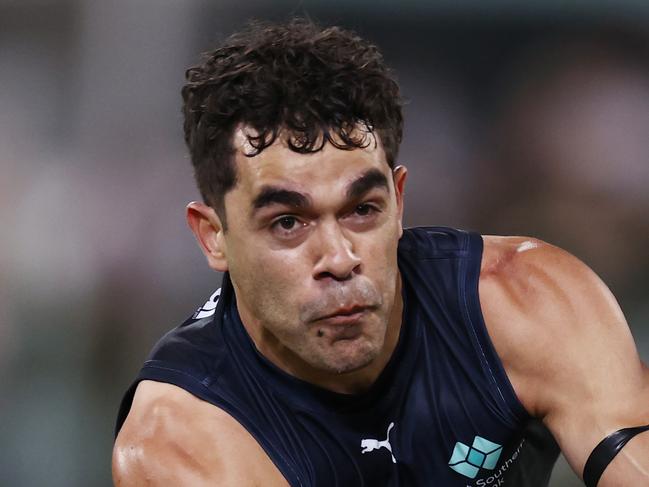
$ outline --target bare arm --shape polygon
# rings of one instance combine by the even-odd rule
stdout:
[[[530,413],[542,419],[553,433],[572,468],[581,476],[587,458],[598,443],[611,433],[623,428],[649,424],[649,372],[640,360],[625,319],[616,301],[608,289],[588,267],[567,253],[542,242],[523,238],[486,237],[480,284],[481,305],[490,334],[519,398]],[[599,487],[649,485],[649,433],[642,433],[631,440],[607,468],[599,483]]]
[[[130,413],[117,438],[113,452],[113,479],[116,487],[162,486],[177,485],[197,487],[241,486],[245,487],[260,486],[286,487],[287,483],[263,450],[244,428],[224,411],[197,398],[173,385],[148,381],[144,381],[138,386]]]

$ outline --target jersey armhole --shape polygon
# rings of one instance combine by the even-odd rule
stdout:
[[[260,432],[233,403],[215,393],[204,383],[199,380],[190,373],[170,367],[163,363],[157,363],[157,361],[147,361],[133,383],[129,388],[122,401],[119,410],[115,433],[116,438],[130,410],[137,386],[141,381],[148,380],[166,383],[177,386],[198,398],[220,408],[228,414],[244,428],[262,448],[268,457],[291,486],[301,486],[305,485],[288,460],[276,449],[270,447]]]
[[[461,264],[459,284],[460,288],[459,293],[462,304],[463,313],[472,333],[472,339],[481,359],[500,400],[508,414],[508,419],[514,424],[519,424],[533,419],[518,398],[514,389],[507,375],[503,364],[497,353],[489,335],[481,309],[479,293],[479,281],[483,249],[483,240],[481,234],[470,232],[467,236],[468,257],[461,260]]]

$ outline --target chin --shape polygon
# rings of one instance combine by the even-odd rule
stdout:
[[[380,348],[368,343],[347,343],[342,347],[340,342],[333,346],[329,353],[321,356],[318,364],[311,364],[315,367],[339,375],[354,372],[371,364],[379,354]],[[310,359],[315,358],[315,353]]]

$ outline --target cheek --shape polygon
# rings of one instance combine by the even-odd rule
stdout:
[[[389,233],[378,236],[368,243],[365,249],[366,262],[365,271],[365,275],[372,281],[383,297],[384,306],[389,309],[393,302],[398,270],[397,259],[397,254],[398,234]]]
[[[398,233],[390,231],[386,231],[380,235],[376,235],[367,241],[365,247],[364,252],[367,262],[372,264],[369,266],[381,275],[389,278],[388,274],[393,270],[397,259]]]
[[[311,275],[310,270],[303,257],[295,249],[280,251],[269,250],[263,247],[255,249],[248,255],[246,266],[250,274],[258,278],[263,277],[267,284],[274,287],[300,287],[304,285],[304,280]]]
[[[267,314],[282,310],[285,315],[294,314],[290,311],[301,301],[301,292],[306,289],[305,280],[310,274],[304,263],[292,252],[281,252],[271,251],[262,247],[248,246],[244,252],[239,252],[232,259],[230,266],[230,272],[233,279],[238,283],[243,293],[250,298],[250,306]]]

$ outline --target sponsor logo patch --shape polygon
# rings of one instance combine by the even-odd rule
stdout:
[[[493,470],[496,466],[502,452],[502,446],[498,444],[479,436],[475,436],[471,447],[461,442],[457,442],[454,448],[449,464],[450,468],[464,476],[472,479],[477,476],[481,468],[489,470]]]

